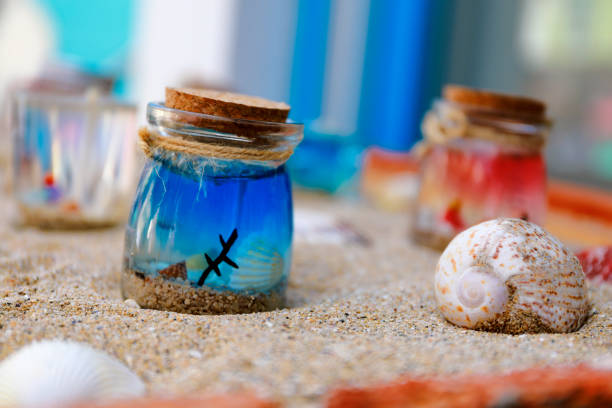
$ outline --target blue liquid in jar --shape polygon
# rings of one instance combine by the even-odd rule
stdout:
[[[292,233],[292,202],[290,181],[284,165],[277,168],[260,164],[251,164],[237,160],[225,160],[205,158],[182,160],[178,153],[172,161],[148,160],[143,171],[130,217],[126,235],[125,267],[142,276],[158,277],[165,268],[185,261],[188,279],[179,282],[195,287],[208,287],[216,290],[243,293],[265,293],[285,286],[290,266]]]

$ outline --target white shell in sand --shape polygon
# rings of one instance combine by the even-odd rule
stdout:
[[[112,356],[79,343],[59,341],[44,341],[27,345],[0,363],[0,407],[63,407],[81,401],[92,401],[134,397],[144,395],[145,387],[142,381],[124,365]]]
[[[462,327],[508,333],[543,332],[569,332],[578,330],[587,318],[589,307],[585,277],[578,259],[555,238],[537,225],[518,219],[498,219],[481,223],[464,231],[454,238],[445,250],[438,263],[435,276],[435,293],[440,311],[447,320]]]

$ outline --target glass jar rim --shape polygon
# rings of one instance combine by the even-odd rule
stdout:
[[[270,122],[241,119],[235,119],[169,108],[162,103],[151,102],[147,106],[147,120],[149,125],[158,128],[164,133],[168,133],[204,143],[225,143],[246,148],[269,149],[289,148],[293,149],[302,139],[304,125],[300,123],[290,123]]]
[[[83,93],[84,94],[66,94],[51,92],[22,90],[15,93],[13,97],[15,102],[24,103],[32,107],[44,108],[55,107],[66,109],[82,111],[99,110],[105,109],[112,110],[116,109],[136,112],[136,106],[130,103],[118,100],[112,97],[104,95]]]
[[[549,119],[539,120],[535,120],[525,117],[522,118],[515,115],[505,115],[503,111],[497,109],[458,103],[442,98],[434,99],[433,110],[436,111],[448,107],[455,108],[463,113],[468,121],[477,125],[495,128],[507,132],[525,135],[539,134],[549,132],[552,126],[552,121]]]

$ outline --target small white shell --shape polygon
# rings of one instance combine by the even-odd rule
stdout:
[[[463,327],[510,333],[539,332],[568,332],[576,330],[583,324],[588,314],[589,306],[584,274],[577,258],[556,239],[537,225],[517,219],[498,219],[481,223],[461,233],[451,241],[439,260],[435,277],[435,293],[439,308],[446,319],[455,324]]]
[[[140,379],[118,360],[105,353],[79,343],[59,341],[42,341],[24,347],[4,360],[0,365],[0,407],[61,407],[83,401],[136,397],[144,395],[145,387]]]

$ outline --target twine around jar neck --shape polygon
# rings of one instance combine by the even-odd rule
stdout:
[[[424,139],[413,148],[413,152],[420,158],[434,145],[447,145],[458,139],[470,139],[490,141],[505,147],[515,148],[532,153],[538,153],[545,146],[548,132],[545,130],[523,133],[506,129],[503,123],[496,124],[492,118],[478,122],[470,120],[469,114],[456,105],[446,102],[438,102],[437,106],[426,114],[422,122],[421,128]],[[515,125],[521,125],[518,121]],[[532,126],[543,126],[541,124]]]
[[[138,132],[139,138],[139,144],[143,151],[148,157],[153,158],[155,155],[165,151],[204,157],[210,157],[222,159],[252,160],[259,161],[287,161],[293,152],[293,147],[287,147],[280,150],[266,149],[246,148],[185,139],[177,136],[165,136],[146,127],[141,127]]]

